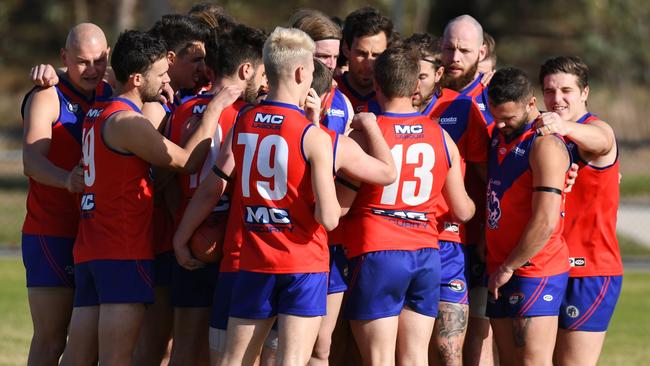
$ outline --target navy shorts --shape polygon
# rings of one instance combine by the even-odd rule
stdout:
[[[348,289],[347,283],[348,261],[345,255],[344,250],[342,245],[329,245],[330,257],[330,269],[328,287],[328,294],[344,292]]]
[[[440,264],[441,268],[440,283],[440,301],[461,304],[468,304],[468,289],[466,275],[467,270],[466,249],[464,245],[456,242],[444,241],[439,241]]]
[[[227,330],[228,319],[230,311],[230,304],[232,296],[232,291],[239,272],[219,272],[216,287],[214,291],[213,303],[210,320],[210,327],[222,330]]]
[[[467,266],[467,273],[466,271],[468,286],[470,290],[477,287],[485,287],[487,282],[486,263],[483,261],[481,259],[477,252],[477,245],[469,244],[465,246]]]
[[[66,238],[38,235],[26,234],[22,233],[22,255],[23,261],[26,271],[26,281],[27,287],[65,287],[74,288],[74,270],[73,251],[74,238]]]
[[[93,260],[75,265],[75,273],[76,287],[74,297],[74,307],[94,306],[109,303],[141,303],[150,304],[154,302],[153,279],[153,260]]]
[[[275,274],[239,271],[233,287],[229,316],[246,319],[265,319],[281,314],[301,316],[324,316],[326,312],[326,305],[328,278],[327,272],[313,273],[281,274]]]
[[[411,251],[392,250],[368,253],[352,258],[350,264],[350,289],[344,305],[343,313],[344,319],[355,320],[371,320],[399,315],[404,307],[408,308],[423,315],[433,317],[437,316],[440,291],[440,258],[438,249],[428,248]]]
[[[219,263],[210,263],[201,268],[194,270],[189,270],[179,265],[175,258],[172,265],[173,271],[171,281],[171,303],[173,307],[201,308],[212,307],[215,288],[219,271]]]
[[[168,251],[161,253],[157,254],[154,260],[154,286],[159,287],[169,287],[171,284],[173,265],[176,260],[173,251]]]
[[[508,318],[542,316],[558,316],[560,310],[560,306],[566,290],[568,276],[568,272],[557,275],[544,277],[523,277],[515,275],[504,285],[499,290],[499,297],[496,301],[490,293],[488,299],[486,315],[490,318]]]
[[[607,330],[622,288],[622,276],[595,276],[591,277],[575,277],[569,278],[566,293],[561,305],[561,309],[559,319],[559,326],[563,329],[579,331],[602,332]]]

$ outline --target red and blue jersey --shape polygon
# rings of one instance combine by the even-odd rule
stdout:
[[[354,113],[358,113],[368,109],[368,103],[372,101],[376,101],[376,93],[373,91],[366,95],[361,95],[360,93],[353,89],[348,80],[348,72],[346,72],[340,76],[335,78],[335,81],[338,83],[337,88],[347,97],[351,104],[353,108]]]
[[[110,85],[104,82],[99,83],[92,98],[87,98],[72,85],[67,79],[61,78],[59,84],[55,86],[59,102],[59,111],[57,119],[52,125],[52,131],[50,145],[47,157],[55,166],[69,171],[79,164],[82,154],[81,150],[82,126],[85,114],[90,108],[95,98],[108,97],[113,93]],[[79,219],[79,196],[64,189],[50,186],[40,183],[30,177],[26,206],[27,212],[22,230],[26,234],[74,238],[77,234]],[[21,109],[21,113],[24,118],[24,110],[27,99],[36,88],[34,88],[24,98]]]
[[[346,129],[348,120],[352,117],[348,108],[348,103],[345,96],[338,88],[332,87],[323,100],[322,111],[321,113],[320,124],[340,134],[344,134]]]
[[[461,160],[463,174],[465,174],[465,162],[478,163],[485,163],[487,159],[489,137],[483,117],[478,108],[471,98],[449,89],[443,88],[440,93],[435,95],[423,113],[438,122],[443,129],[447,132],[457,145]],[[440,235],[440,240],[464,243],[465,239],[464,226],[454,221],[447,204],[441,196],[436,209]],[[479,185],[483,183],[473,183]]]
[[[130,260],[153,259],[154,253],[152,240],[153,190],[150,174],[150,164],[134,154],[120,152],[105,144],[103,134],[106,121],[117,113],[131,111],[141,113],[140,109],[129,100],[122,98],[115,98],[96,101],[86,115],[83,126],[84,181],[85,185],[81,202],[81,217],[78,234],[74,246],[73,252],[75,264],[94,260]]]
[[[529,161],[536,134],[532,121],[521,135],[508,142],[503,134],[495,129],[490,150],[488,166],[488,179],[486,217],[487,263],[487,273],[494,273],[518,244],[532,216],[533,177]],[[564,222],[564,193],[563,202],[558,214],[558,221],[551,236],[543,248],[524,265],[515,271],[516,275],[526,277],[545,277],[567,272],[569,269],[567,245],[562,234]]]
[[[438,248],[438,231],[436,226],[435,205],[439,199],[451,163],[442,129],[439,125],[420,113],[400,114],[386,112],[378,117],[378,125],[389,146],[398,171],[398,177],[395,182],[385,187],[362,183],[357,196],[345,219],[345,233],[341,238],[350,258],[369,252],[388,250],[416,250],[424,248]]]
[[[494,127],[493,125],[494,119],[489,110],[488,103],[488,86],[483,85],[481,81],[484,75],[483,73],[480,73],[476,79],[467,87],[460,91],[460,94],[462,94],[472,98],[477,105],[482,114],[487,125],[491,132]]]
[[[310,166],[304,153],[303,140],[308,130],[314,126],[297,106],[273,101],[263,101],[258,106],[242,112],[234,128],[232,146],[235,163],[237,191],[241,190],[241,205],[243,221],[243,240],[240,257],[240,270],[267,273],[306,273],[325,272],[329,270],[329,262],[326,230],[314,219],[315,198],[312,190]]]
[[[619,204],[619,175],[620,161],[617,155],[614,164],[604,167],[598,167],[591,165],[580,156],[578,146],[573,142],[569,140],[567,145],[572,156],[572,161],[577,162],[579,166],[579,173],[571,192],[566,196],[566,212],[564,234],[569,250],[570,262],[571,266],[570,277],[601,276],[617,276],[623,274],[623,267],[616,233],[617,211]],[[588,113],[576,122],[587,124],[599,118]]]

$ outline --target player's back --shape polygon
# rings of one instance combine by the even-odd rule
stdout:
[[[326,272],[328,267],[326,230],[313,218],[315,201],[311,183],[311,171],[304,151],[303,142],[307,130],[315,126],[306,119],[302,110],[294,105],[270,101],[264,101],[258,106],[243,112],[235,124],[232,145],[236,168],[236,183],[241,187],[241,205],[244,221],[244,230],[240,261],[240,269],[268,273],[303,273]]]
[[[616,232],[617,212],[619,204],[619,174],[620,162],[618,155],[614,164],[604,167],[596,167],[591,165],[582,158],[575,143],[569,141],[567,145],[572,156],[572,161],[579,164],[579,173],[571,192],[566,196],[566,212],[564,234],[569,249],[571,268],[570,276],[574,277],[591,276],[613,276],[624,274]],[[576,123],[589,123],[599,118],[588,113]]]
[[[133,111],[140,113],[140,109],[127,99],[115,98],[106,100],[98,100],[88,112],[84,121],[83,138],[83,152],[85,168],[84,177],[85,186],[81,203],[81,218],[79,232],[74,248],[75,263],[96,259],[153,259],[152,236],[152,219],[153,207],[152,186],[150,176],[150,164],[134,154],[119,152],[106,145],[103,136],[103,130],[107,120],[118,112]]]
[[[79,196],[64,189],[42,184],[29,177],[29,188],[27,200],[27,213],[22,231],[27,234],[51,235],[61,237],[76,237],[79,219]],[[90,109],[94,98],[88,99],[72,86],[66,79],[62,78],[55,88],[59,101],[59,111],[57,120],[52,124],[52,132],[47,159],[58,167],[68,171],[72,170],[80,161],[82,154],[81,149],[82,127],[85,114]],[[110,96],[112,92],[110,87],[106,82],[101,82],[96,89],[95,94],[98,97]],[[24,115],[24,110],[27,99],[36,88],[34,88],[25,98],[20,112]]]
[[[437,248],[437,233],[434,206],[440,196],[450,164],[450,160],[441,126],[418,113],[405,114],[385,113],[378,117],[378,124],[389,146],[398,171],[398,177],[393,184],[383,187],[363,183],[345,220],[345,238],[344,243],[348,251],[347,256],[352,257],[365,253],[382,250],[413,250],[430,247]]]

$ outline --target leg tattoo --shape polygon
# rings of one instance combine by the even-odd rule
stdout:
[[[462,348],[464,339],[464,335],[467,328],[468,314],[468,309],[467,305],[447,303],[440,303],[439,315],[436,321],[435,330],[440,358],[444,365],[460,365],[462,358]]]

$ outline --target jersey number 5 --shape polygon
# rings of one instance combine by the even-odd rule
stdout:
[[[411,206],[415,206],[424,203],[430,198],[433,182],[433,176],[432,171],[434,167],[435,159],[435,153],[433,147],[426,143],[417,143],[409,146],[406,150],[406,158],[404,162],[404,144],[396,144],[391,150],[392,156],[396,166],[397,172],[397,180],[384,188],[380,203],[387,205],[395,205],[400,185],[401,183],[401,199],[404,204]],[[419,166],[414,169],[414,178],[419,179],[419,189],[417,189],[418,185],[418,181],[414,180],[402,180],[401,172],[403,164],[417,164],[421,162]]]
[[[239,133],[237,139],[237,145],[245,145],[242,168],[241,184],[243,197],[250,197],[251,172],[256,151],[257,157],[255,164],[257,173],[262,177],[272,179],[272,181],[258,180],[254,182],[259,195],[268,200],[281,200],[287,193],[288,144],[284,138],[278,135],[269,135],[265,137],[258,143],[259,135],[250,133]]]

